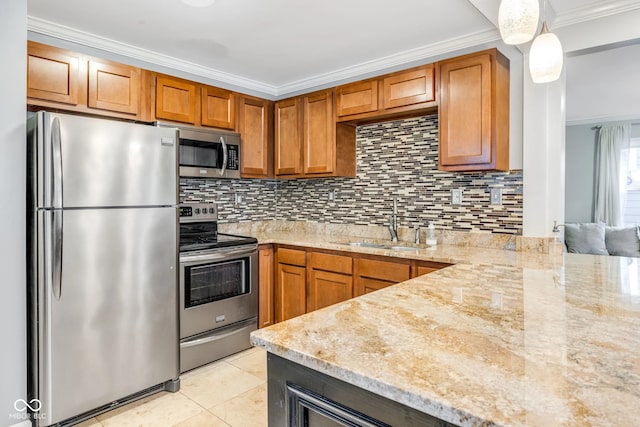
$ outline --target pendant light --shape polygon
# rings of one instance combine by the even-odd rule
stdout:
[[[529,69],[533,82],[538,83],[546,83],[554,81],[558,79],[561,73],[563,65],[563,51],[562,46],[557,36],[549,31],[545,20],[543,24],[541,32],[534,40],[531,46],[529,56]]]
[[[499,7],[499,29],[504,43],[512,45],[525,43],[534,38],[538,26],[539,16],[539,5],[538,0],[502,0]]]

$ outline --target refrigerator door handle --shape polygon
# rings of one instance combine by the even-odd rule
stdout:
[[[50,235],[52,239],[52,248],[49,259],[52,265],[52,271],[51,280],[53,295],[58,301],[61,297],[62,277],[62,265],[63,243],[63,211],[59,210],[51,211],[52,219],[52,229]]]
[[[50,194],[52,195],[51,205],[50,206],[54,208],[62,208],[62,190],[63,186],[62,171],[61,134],[60,127],[60,121],[58,117],[52,119],[51,138],[52,167],[51,168],[52,174],[50,182],[51,188]]]
[[[222,167],[220,171],[221,176],[225,174],[226,166],[227,168],[228,156],[228,150],[227,145],[223,136],[222,137],[221,135],[219,140],[222,145],[223,151],[223,158]]]

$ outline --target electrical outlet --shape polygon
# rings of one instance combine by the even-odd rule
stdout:
[[[242,203],[242,196],[240,194],[236,193],[235,194],[235,199],[234,203],[236,206]]]
[[[502,189],[500,188],[490,188],[490,204],[493,205],[502,205]]]
[[[458,189],[452,189],[451,192],[451,204],[454,205],[461,205],[462,203],[462,190]]]
[[[332,189],[332,191],[330,191],[328,195],[328,199],[329,201],[333,201],[335,198],[335,193]]]

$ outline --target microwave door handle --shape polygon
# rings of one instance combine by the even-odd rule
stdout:
[[[220,173],[222,177],[225,173],[226,169],[228,160],[228,148],[223,136],[222,137],[221,135],[219,140],[222,145],[223,151],[223,158],[222,167]]]

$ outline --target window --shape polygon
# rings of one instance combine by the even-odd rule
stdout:
[[[631,138],[626,161],[623,156],[623,160],[628,166],[626,180],[624,187],[623,197],[624,203],[623,207],[624,223],[630,225],[640,224],[640,138]]]

